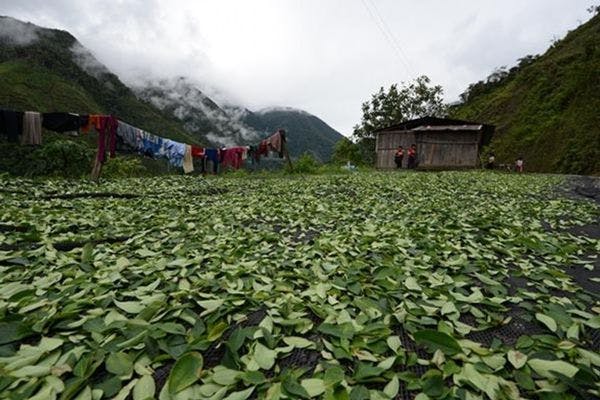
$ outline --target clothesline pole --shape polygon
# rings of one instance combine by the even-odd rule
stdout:
[[[287,146],[287,143],[285,139],[282,142],[282,148],[284,155],[286,158],[287,159],[290,170],[291,171],[293,171],[293,167],[292,163]]]
[[[99,180],[102,168],[102,162],[99,161],[99,152],[98,152],[95,159],[94,164],[91,175],[93,181],[97,183]]]
[[[100,153],[100,145],[97,151],[92,172],[91,177],[94,182],[98,183],[99,181],[102,169],[103,163],[100,159],[101,159],[101,155],[103,156],[105,155]],[[104,141],[105,149],[108,136],[107,134],[103,139]]]

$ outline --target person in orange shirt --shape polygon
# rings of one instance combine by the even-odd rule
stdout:
[[[408,151],[408,166],[407,164],[408,169],[415,169],[416,167],[417,149],[415,144],[412,144]]]
[[[394,155],[394,160],[397,169],[401,169],[402,167],[402,163],[404,155],[404,151],[402,146],[398,146],[398,147]]]

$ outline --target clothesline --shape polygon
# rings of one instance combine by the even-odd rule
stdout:
[[[278,153],[280,158],[287,155],[285,131],[280,129],[267,138],[262,140],[255,146],[240,146],[217,148],[203,147],[179,142],[150,133],[118,119],[114,116],[97,114],[83,115],[63,112],[43,113],[30,111],[24,112],[1,109],[0,114],[0,134],[4,134],[12,142],[19,142],[24,145],[39,145],[42,141],[42,128],[60,133],[71,132],[81,132],[86,135],[92,127],[98,134],[98,141],[96,161],[93,174],[99,175],[101,166],[106,160],[107,147],[111,158],[115,156],[117,146],[127,147],[141,154],[155,158],[166,158],[171,165],[183,169],[186,174],[194,171],[194,163],[201,162],[201,171],[216,173],[222,168],[238,169],[243,167],[245,160],[249,158],[254,162],[259,162],[261,156],[266,156],[273,151]]]

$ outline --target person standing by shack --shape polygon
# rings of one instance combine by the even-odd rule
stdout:
[[[408,169],[414,169],[416,168],[417,150],[416,145],[412,144],[408,151],[408,166],[407,164]]]
[[[394,155],[394,160],[397,169],[401,169],[404,155],[404,151],[402,146],[398,146],[398,147]]]
[[[516,160],[515,164],[515,168],[516,172],[521,173],[523,172],[524,168],[524,161],[522,156],[521,156]]]

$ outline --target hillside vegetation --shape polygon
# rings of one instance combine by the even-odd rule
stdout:
[[[36,37],[28,43],[16,43],[4,37],[0,37],[0,106],[21,110],[52,111],[66,111],[84,113],[111,113],[137,126],[173,139],[196,143],[203,142],[203,137],[189,135],[178,120],[166,114],[149,104],[138,99],[129,88],[99,62],[68,32],[42,28],[6,17],[0,17],[0,24],[18,25],[35,33]]]
[[[483,82],[472,85],[463,96],[464,103],[451,109],[452,117],[480,121],[496,125],[496,134],[491,146],[499,162],[513,162],[519,155],[524,157],[527,169],[531,171],[588,174],[600,174],[600,14],[589,21],[570,33],[563,39],[553,44],[545,54],[537,57],[528,56],[523,58],[518,66],[508,71],[498,71]]]
[[[259,140],[280,128],[288,129],[290,141],[290,153],[295,158],[308,151],[322,161],[329,161],[335,143],[343,136],[318,118],[302,111],[282,109],[276,112],[260,112],[254,113],[238,107],[223,109],[186,78],[182,77],[147,83],[148,85],[131,89],[101,63],[68,32],[44,28],[8,17],[0,17],[0,107],[22,110],[48,111],[66,111],[80,113],[113,113],[124,121],[161,136],[184,142],[212,146],[225,146],[255,144]],[[20,171],[24,174],[35,173],[23,164],[23,151],[11,145],[0,144],[0,170],[13,172]],[[83,146],[92,141],[74,139]]]

